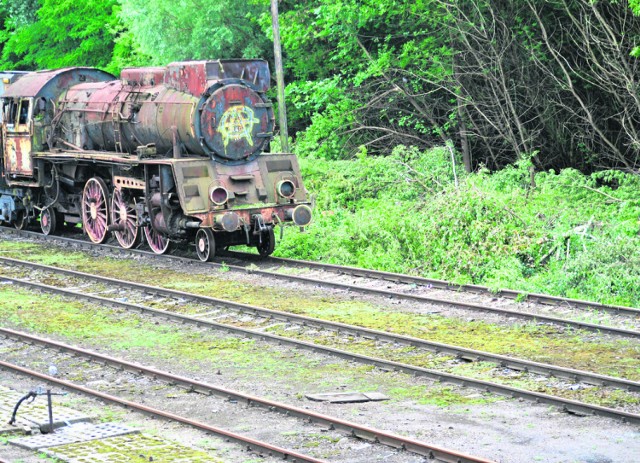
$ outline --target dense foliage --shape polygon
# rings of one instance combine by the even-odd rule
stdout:
[[[270,41],[252,18],[256,18],[265,9],[268,2],[257,0],[238,2],[234,0],[200,1],[196,0],[178,3],[171,0],[120,0],[122,7],[121,18],[135,38],[140,50],[150,57],[150,62],[157,65],[164,65],[172,61],[183,60],[199,60],[215,58],[250,58],[261,57],[268,58],[272,53],[265,54],[270,48]]]
[[[4,29],[0,34],[2,45],[2,52],[0,66],[5,69],[43,69],[82,65],[106,68],[111,64],[117,37],[123,31],[118,16],[120,7],[117,0],[87,0],[80,2],[72,0],[4,0],[0,11],[4,24]]]
[[[482,164],[494,169],[513,163],[524,154],[531,155],[536,169],[573,167],[586,171],[613,167],[635,172],[640,162],[638,71],[636,58],[632,56],[640,34],[640,19],[633,16],[626,1],[556,0],[542,2],[475,0],[463,2],[436,0],[394,0],[383,2],[372,0],[307,0],[288,3],[283,16],[285,43],[293,82],[289,87],[294,106],[294,128],[306,130],[300,137],[300,152],[314,151],[325,157],[348,158],[363,144],[373,152],[385,153],[399,142],[424,147],[450,142],[456,146],[470,171]],[[310,117],[313,125],[306,129]]]
[[[362,156],[355,161],[303,161],[303,172],[309,188],[317,195],[316,220],[306,233],[289,232],[277,250],[281,255],[402,272],[413,272],[427,276],[500,288],[518,288],[533,292],[545,292],[606,302],[639,305],[638,276],[640,272],[640,178],[613,170],[585,175],[573,169],[536,174],[536,189],[530,189],[529,162],[523,162],[493,174],[486,171],[470,175],[457,171],[459,185],[456,189],[447,150],[437,149],[425,152],[399,147],[389,157]]]

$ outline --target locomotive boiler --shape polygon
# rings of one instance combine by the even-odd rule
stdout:
[[[91,241],[102,244],[112,232],[121,247],[130,248],[139,245],[143,234],[152,251],[159,254],[166,252],[171,243],[194,242],[198,258],[209,261],[219,249],[237,245],[255,246],[263,257],[272,253],[275,245],[274,226],[292,224],[303,227],[311,223],[311,211],[295,155],[265,153],[274,132],[274,111],[265,94],[271,84],[268,63],[261,60],[219,60],[172,63],[165,67],[123,69],[120,79],[94,68],[74,68],[18,74],[3,78],[2,113],[2,175],[0,179],[0,220],[21,228],[39,220],[43,234],[51,234],[63,226],[81,225]]]

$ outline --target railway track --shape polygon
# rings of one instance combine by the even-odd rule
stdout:
[[[54,236],[46,236],[38,233],[4,227],[0,227],[3,232],[33,239],[76,246],[83,249],[94,250],[98,248],[119,254],[152,256],[156,258],[168,259],[184,263],[251,274],[310,285],[338,289],[357,293],[413,302],[454,308],[458,310],[490,313],[507,318],[523,320],[530,322],[545,323],[566,328],[587,330],[592,332],[636,338],[640,337],[640,309],[618,306],[611,306],[549,296],[541,297],[540,301],[547,305],[554,301],[556,306],[561,304],[565,307],[578,307],[582,310],[587,309],[606,313],[615,318],[620,325],[633,325],[633,328],[610,325],[548,315],[538,312],[528,312],[506,308],[495,307],[490,305],[398,291],[303,276],[246,266],[222,263],[201,262],[193,258],[171,255],[158,256],[150,252],[139,250],[127,250],[116,246],[106,245],[96,245],[90,242],[73,238]],[[376,275],[378,279],[403,282],[424,287],[434,284],[439,281],[401,275],[357,269],[352,272],[364,272],[369,276]],[[352,268],[313,263],[316,268],[327,267],[335,273],[349,273]],[[456,287],[449,285],[450,289],[454,288],[489,293],[488,288],[469,286]],[[506,292],[516,298],[525,293]],[[297,261],[285,260],[300,265]],[[441,286],[447,286],[446,282],[441,282]],[[533,301],[538,295],[531,295]],[[274,258],[269,261],[280,262]],[[250,254],[239,254],[244,257]],[[231,253],[232,256],[240,253]]]
[[[143,295],[152,295],[170,299],[174,303],[160,302],[175,309],[175,301],[185,301],[204,305],[201,309],[206,316],[220,318],[220,309],[232,310],[242,315],[248,314],[268,322],[279,322],[314,329],[322,329],[337,333],[374,339],[392,344],[416,346],[434,351],[438,351],[474,360],[487,360],[506,367],[557,376],[562,376],[587,383],[611,386],[633,391],[640,391],[640,383],[618,378],[544,364],[426,341],[419,339],[291,314],[173,290],[124,281],[53,267],[2,258],[0,263],[16,265],[47,272],[58,272],[67,279],[91,280],[108,288],[120,287],[130,295],[132,291],[140,291]],[[343,358],[388,370],[394,370],[425,377],[441,382],[470,387],[511,397],[518,397],[538,403],[546,403],[577,414],[605,416],[635,423],[640,423],[640,415],[504,385],[455,375],[411,365],[353,353],[316,344],[217,321],[208,320],[201,316],[190,316],[131,303],[88,293],[92,290],[83,284],[82,292],[4,276],[0,278],[5,281],[32,289],[54,293],[70,298],[86,300],[90,302],[152,315],[248,337],[274,342]],[[69,281],[73,286],[78,281]]]
[[[600,311],[613,314],[624,314],[639,317],[640,309],[624,306],[603,304],[595,302],[549,295],[537,293],[529,293],[521,291],[505,289],[495,290],[482,285],[460,284],[447,281],[403,274],[346,266],[309,261],[274,257],[263,258],[257,255],[244,252],[230,251],[226,255],[236,258],[240,261],[246,261],[257,262],[274,266],[286,265],[298,268],[314,269],[331,272],[340,275],[347,275],[355,277],[367,278],[395,283],[420,286],[456,292],[466,292],[474,294],[482,294],[494,297],[501,297],[521,302],[529,301],[538,304],[569,307]]]
[[[308,410],[218,386],[124,360],[19,331],[0,328],[0,336],[31,345],[36,345],[71,355],[74,359],[81,358],[123,371],[145,376],[155,381],[161,381],[173,387],[177,386],[207,396],[217,396],[233,403],[242,404],[252,407],[259,407],[265,410],[278,413],[310,423],[314,423],[333,431],[340,431],[349,436],[434,459],[438,461],[468,463],[489,463],[489,460],[447,449],[431,444]],[[253,449],[278,455],[282,458],[313,462],[324,461],[275,446],[259,442],[227,431],[223,432],[208,425],[185,418],[177,421],[173,415],[153,409],[152,414],[160,417],[167,418],[204,430],[249,446]],[[148,407],[139,405],[136,409],[145,412],[149,411]],[[51,382],[52,378],[43,375],[39,377]],[[8,368],[6,362],[0,362],[1,367]],[[87,392],[76,387],[76,391]],[[90,393],[99,398],[94,392]]]
[[[276,455],[286,460],[310,463],[329,463],[325,460],[319,459],[297,452],[272,445],[268,443],[246,437],[228,430],[182,416],[171,413],[136,402],[124,399],[76,384],[72,382],[56,378],[0,359],[0,369],[37,379],[86,396],[98,399],[124,407],[148,415],[180,423],[196,429],[210,433],[243,446],[252,451],[272,456]]]
[[[415,347],[439,354],[450,355],[468,361],[481,361],[492,362],[502,367],[550,376],[560,377],[593,385],[610,386],[630,391],[640,391],[640,383],[624,379],[502,355],[412,337],[299,315],[211,297],[133,282],[129,280],[122,280],[14,259],[0,257],[0,264],[42,271],[50,275],[58,274],[84,281],[88,280],[106,285],[106,289],[118,287],[129,292],[133,290],[172,302],[168,305],[172,307],[174,301],[187,301],[203,305],[204,313],[221,318],[220,308],[232,311],[240,316],[247,315],[269,321],[276,321],[303,328],[318,329],[350,336],[384,342],[394,345]],[[1,280],[45,291],[56,292],[62,296],[79,297],[106,304],[113,304],[114,297],[99,296],[100,289],[94,289],[89,296],[85,287],[82,294],[64,288],[38,284],[34,281],[27,281],[0,275]],[[65,282],[61,278],[60,283],[78,286],[75,281]]]

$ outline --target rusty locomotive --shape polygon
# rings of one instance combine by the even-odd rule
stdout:
[[[79,67],[37,72],[2,74],[2,167],[0,179],[0,220],[22,228],[39,220],[42,232],[49,235],[64,226],[80,225],[93,243],[103,243],[112,232],[122,248],[136,247],[144,236],[150,248],[157,254],[165,253],[172,243],[194,242],[199,259],[210,260],[219,249],[237,245],[255,246],[263,257],[272,253],[275,245],[274,227],[288,223],[303,227],[310,223],[312,214],[295,155],[265,153],[274,132],[274,111],[265,94],[271,84],[268,63],[259,59],[176,62],[164,67],[124,68],[119,79],[98,69]]]

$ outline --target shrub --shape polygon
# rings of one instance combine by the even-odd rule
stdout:
[[[640,199],[640,181],[637,176],[609,171],[586,176],[573,169],[536,174],[536,189],[530,189],[528,164],[524,162],[496,173],[481,172],[470,176],[458,171],[459,187],[455,188],[448,150],[441,148],[422,153],[412,148],[397,147],[390,156],[380,158],[363,155],[353,161],[301,160],[306,186],[317,198],[314,222],[306,233],[290,231],[277,250],[279,255],[416,274],[460,282],[541,292],[622,304],[639,304],[638,277],[640,273]]]

